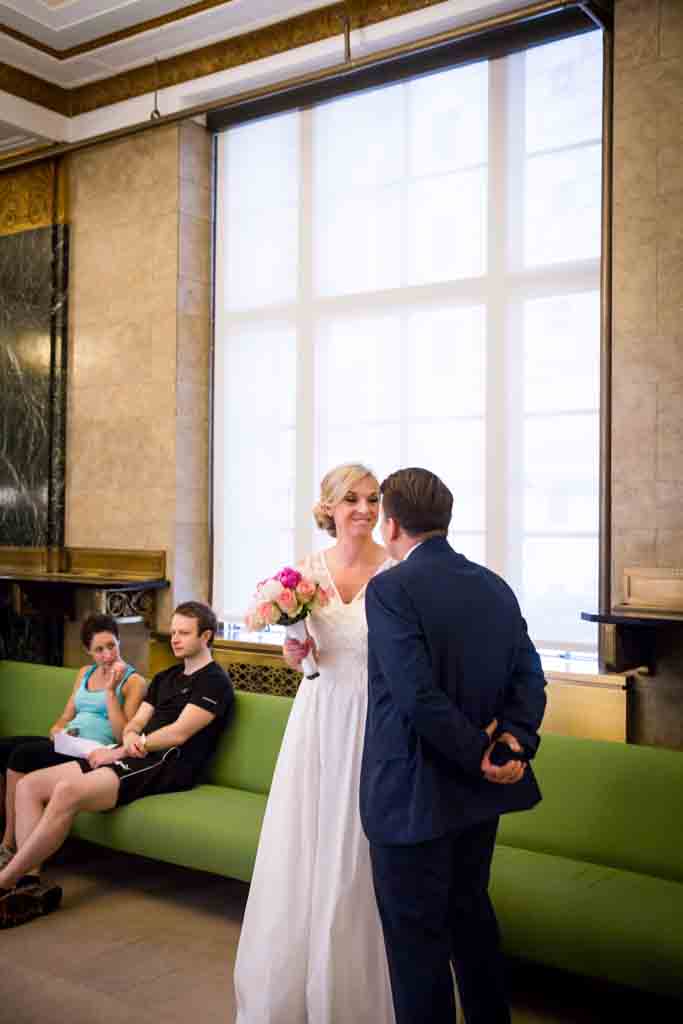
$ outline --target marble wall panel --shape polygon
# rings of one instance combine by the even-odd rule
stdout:
[[[38,546],[62,544],[64,527],[64,432],[66,373],[66,265],[68,230],[62,225],[31,230],[0,237],[0,544]]]

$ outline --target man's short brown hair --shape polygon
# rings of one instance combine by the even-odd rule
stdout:
[[[173,613],[197,620],[197,635],[200,636],[205,631],[209,630],[211,634],[208,645],[212,644],[218,627],[217,618],[214,612],[208,605],[194,601],[188,601],[180,604],[175,608]]]
[[[429,533],[447,533],[451,519],[453,502],[453,495],[443,482],[434,473],[422,468],[406,468],[393,473],[382,482],[380,489],[383,499],[383,518],[395,520],[406,534],[413,536]]]

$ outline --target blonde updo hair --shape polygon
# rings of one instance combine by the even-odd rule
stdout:
[[[320,487],[320,498],[313,509],[313,517],[318,527],[327,532],[331,537],[336,537],[336,528],[332,511],[343,499],[349,490],[362,479],[368,476],[378,482],[374,472],[363,464],[355,463],[346,463],[338,466],[329,471],[322,479]]]

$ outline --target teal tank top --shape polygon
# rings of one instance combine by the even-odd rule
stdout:
[[[95,670],[97,666],[92,664],[84,675],[75,697],[76,715],[65,727],[66,730],[78,729],[82,738],[99,742],[104,746],[114,743],[115,739],[107,713],[106,696],[106,691],[89,691],[87,687],[88,681]],[[123,704],[123,687],[128,678],[137,671],[131,666],[127,665],[123,676],[116,690],[116,695],[121,705]]]

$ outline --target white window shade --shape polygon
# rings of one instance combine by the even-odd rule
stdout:
[[[580,620],[580,610],[596,606],[598,565],[598,463],[601,48],[599,33],[591,33],[490,62],[481,62],[228,129],[218,137],[218,181],[214,473],[214,605],[222,618],[239,621],[258,580],[330,541],[313,524],[311,513],[321,475],[339,462],[366,461],[380,478],[402,465],[423,465],[440,474],[456,496],[451,541],[455,547],[503,575],[517,592],[535,641],[541,646],[594,648],[596,628]]]

